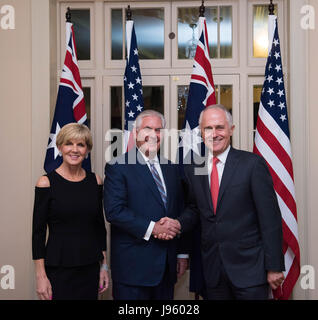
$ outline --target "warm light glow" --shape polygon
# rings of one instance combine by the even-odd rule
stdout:
[[[267,57],[268,53],[268,34],[267,30],[263,30],[259,32],[255,40],[254,41],[254,57]]]
[[[254,5],[253,8],[253,58],[267,58],[268,54],[268,13],[269,15],[268,9],[268,5],[262,4],[264,5]],[[277,15],[277,5],[275,5],[274,13]]]

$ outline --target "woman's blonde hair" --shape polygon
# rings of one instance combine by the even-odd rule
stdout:
[[[91,133],[89,129],[86,125],[77,123],[71,123],[64,125],[59,132],[56,139],[56,144],[58,148],[67,142],[73,139],[76,140],[84,140],[87,146],[89,152],[91,151],[93,146]]]

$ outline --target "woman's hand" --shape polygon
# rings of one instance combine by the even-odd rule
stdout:
[[[44,276],[37,276],[36,283],[36,291],[38,296],[40,300],[52,300],[52,289],[51,284],[49,280],[46,275],[42,275]]]
[[[99,294],[103,293],[104,292],[108,289],[109,285],[109,277],[108,272],[104,269],[101,268],[100,272],[99,289]]]
[[[36,291],[38,296],[40,300],[52,300],[52,287],[50,282],[47,276],[45,269],[44,259],[36,259],[38,260],[34,260],[35,265],[36,285]]]

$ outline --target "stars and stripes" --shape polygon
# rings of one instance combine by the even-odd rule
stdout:
[[[56,137],[62,127],[67,123],[76,122],[87,125],[87,116],[85,108],[84,95],[82,87],[77,58],[74,36],[74,32],[72,23],[66,22],[66,54],[59,85],[56,105],[53,119],[46,154],[44,166],[45,171],[48,173],[59,167],[62,162],[62,158],[59,154],[56,144]],[[89,155],[88,158],[83,161],[83,167],[89,171],[91,170],[90,157]]]
[[[264,84],[259,109],[255,139],[254,152],[264,157],[269,167],[272,177],[280,209],[282,214],[283,232],[283,246],[286,271],[284,272],[285,278],[281,288],[273,292],[274,297],[280,299],[288,299],[299,276],[300,270],[300,256],[298,240],[297,211],[296,207],[292,160],[290,137],[286,104],[286,94],[284,85],[279,35],[278,36],[277,18],[271,15],[269,23],[273,30],[273,39],[266,66]]]
[[[199,150],[198,146],[202,141],[200,137],[200,131],[198,127],[198,121],[201,112],[205,107],[216,103],[214,82],[213,80],[212,69],[209,52],[208,37],[206,21],[205,17],[199,17],[199,39],[194,60],[193,69],[190,82],[189,93],[187,101],[187,107],[185,117],[184,129],[180,133],[181,138],[180,147],[182,147],[181,155],[182,153],[183,162],[189,163],[186,159],[189,159],[191,152],[189,151],[193,151],[199,155]]]
[[[137,44],[134,26],[134,23],[131,19],[126,22],[127,55],[125,72],[124,79],[124,85],[125,107],[125,143],[124,150],[130,150],[134,143],[131,133],[132,125],[140,112],[144,111],[144,107],[141,75],[140,70]]]

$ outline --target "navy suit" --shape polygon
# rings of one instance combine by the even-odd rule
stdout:
[[[282,219],[272,181],[267,165],[263,158],[251,153],[231,148],[226,161],[220,187],[217,204],[216,215],[213,214],[213,207],[210,190],[208,174],[196,175],[195,170],[201,166],[192,165],[186,166],[185,171],[190,195],[188,207],[179,219],[183,231],[191,230],[198,220],[201,226],[201,247],[203,270],[206,286],[212,288],[217,286],[221,275],[221,269],[225,272],[231,283],[238,288],[247,288],[267,284],[267,271],[284,271],[284,260],[282,248]]]
[[[177,278],[176,273],[178,239],[167,241],[158,240],[151,236],[148,242],[143,239],[151,221],[155,222],[166,216],[176,218],[183,209],[183,198],[181,182],[179,175],[178,167],[167,160],[165,164],[160,164],[167,192],[167,208],[165,208],[156,184],[148,166],[140,155],[136,158],[136,148],[106,164],[105,171],[104,194],[104,203],[106,218],[111,224],[111,268],[113,281],[131,286],[138,286],[153,287],[158,285],[166,272],[170,282],[174,284]],[[128,159],[135,159],[136,164],[128,164]]]

